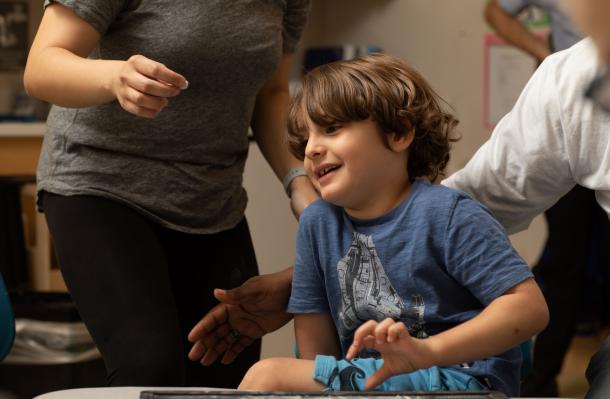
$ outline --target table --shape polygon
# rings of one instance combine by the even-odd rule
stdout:
[[[156,387],[105,387],[101,388],[85,388],[64,390],[51,392],[37,396],[32,399],[139,399],[140,392],[145,390],[166,391],[197,391],[206,392],[218,390],[218,388],[194,387],[185,387],[181,388],[171,387],[164,388]],[[559,398],[546,398],[549,399],[561,399]],[[228,389],[222,389],[224,392]],[[528,398],[519,398],[526,399]]]
[[[139,399],[140,392],[146,390],[153,390],[157,391],[161,390],[174,391],[200,391],[204,392],[214,390],[213,388],[205,388],[201,387],[193,388],[185,387],[181,388],[171,387],[166,388],[152,387],[105,387],[103,388],[86,388],[62,390],[51,392],[37,396],[33,399]]]
[[[12,123],[2,122],[0,125],[0,175],[6,176],[17,175],[35,175],[36,171],[36,166],[43,138],[46,128],[45,123]]]

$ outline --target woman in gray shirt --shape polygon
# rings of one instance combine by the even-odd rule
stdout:
[[[204,367],[187,361],[187,332],[216,302],[211,291],[218,286],[237,286],[258,272],[244,213],[247,199],[241,180],[248,149],[247,129],[250,124],[256,140],[277,176],[282,178],[301,163],[289,155],[282,140],[291,60],[308,12],[309,0],[237,0],[232,2],[111,0],[46,0],[45,13],[29,55],[24,81],[28,94],[53,103],[38,169],[39,207],[45,212],[65,282],[106,363],[109,385],[174,386],[178,385],[235,386],[260,353],[256,344],[247,357],[228,367]],[[308,180],[301,177],[291,184],[291,206],[297,215],[316,195]]]

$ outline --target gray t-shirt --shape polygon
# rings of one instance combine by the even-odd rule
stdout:
[[[138,117],[122,109],[117,101],[97,106],[76,109],[53,106],[47,121],[48,131],[45,137],[38,169],[38,189],[64,195],[87,194],[110,198],[132,206],[167,227],[190,233],[212,233],[232,228],[243,218],[247,197],[242,185],[242,175],[248,151],[247,133],[258,90],[276,69],[283,53],[294,51],[305,23],[310,0],[235,0],[227,1],[175,0],[55,0],[72,10],[102,34],[99,45],[89,57],[98,59],[125,60],[137,53],[162,63],[186,77],[190,87],[174,98],[155,120]]]
[[[563,50],[572,46],[583,38],[582,34],[574,26],[565,11],[561,0],[498,0],[498,3],[503,10],[512,15],[516,15],[525,8],[531,6],[536,6],[548,12],[550,16],[551,28],[551,43],[553,52]]]

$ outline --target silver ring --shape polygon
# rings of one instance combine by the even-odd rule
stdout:
[[[235,342],[237,341],[241,338],[241,334],[235,330],[231,330],[228,334],[228,337],[232,340],[230,341]]]

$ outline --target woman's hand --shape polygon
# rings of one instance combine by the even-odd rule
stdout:
[[[112,90],[123,109],[135,115],[147,118],[155,118],[168,104],[168,98],[176,96],[183,90],[188,87],[188,82],[183,76],[173,71],[162,64],[140,55],[134,55],[124,62],[118,71],[117,76],[113,79]]]
[[[267,333],[274,331],[286,324],[293,317],[285,311],[290,294],[292,275],[292,267],[281,272],[253,277],[239,287],[229,290],[216,289],[213,294],[221,303],[208,312],[193,328],[188,336],[189,341],[194,343],[189,354],[189,358],[194,361],[198,360],[204,365],[211,365],[220,355],[224,354],[221,361],[224,365],[230,363],[250,344]]]
[[[189,85],[185,78],[162,64],[140,55],[135,55],[126,60],[89,59],[88,57],[99,44],[101,35],[94,27],[69,8],[56,2],[52,2],[46,8],[35,38],[31,46],[24,74],[24,86],[29,95],[59,106],[73,108],[81,108],[108,103],[116,99],[125,110],[136,115],[148,118],[155,117],[168,103],[168,98],[177,95]]]

